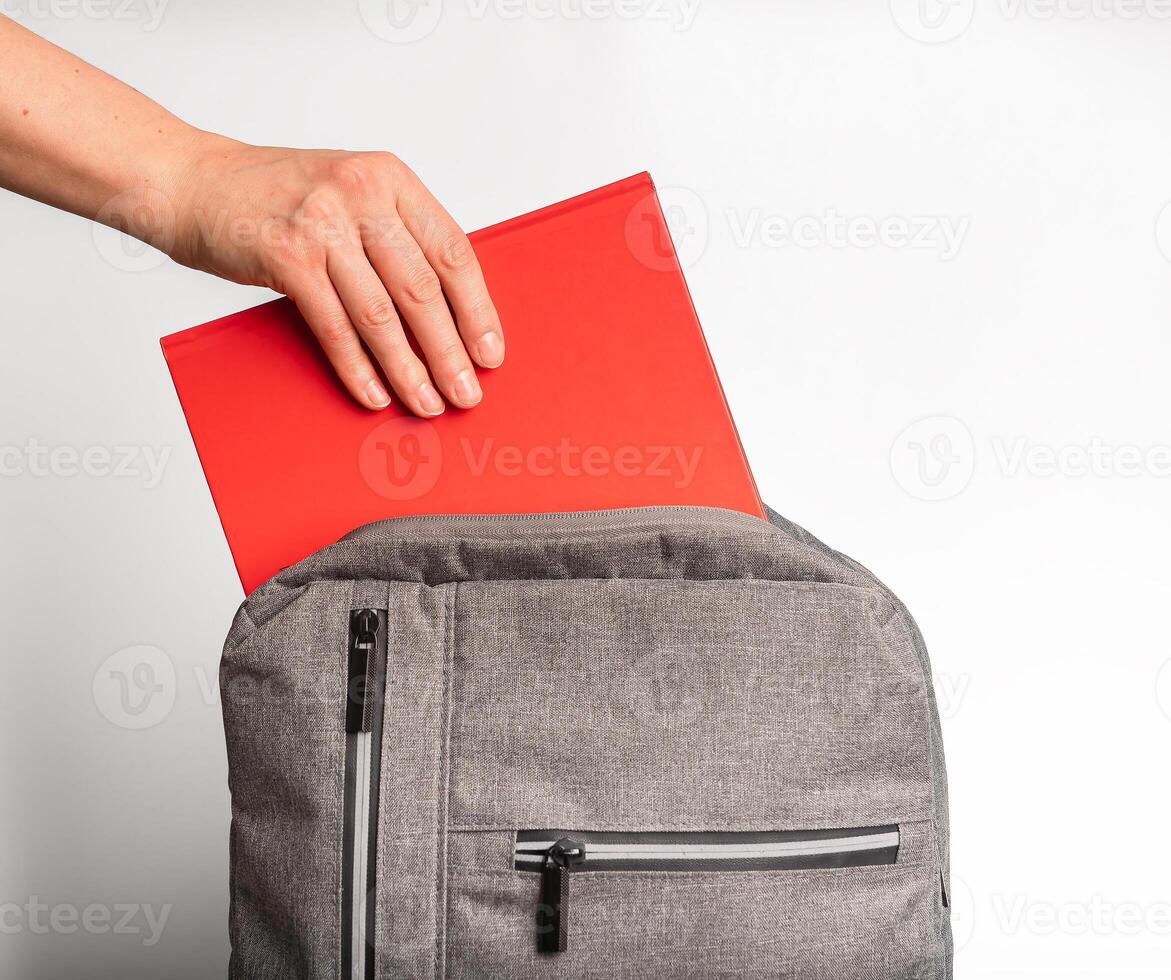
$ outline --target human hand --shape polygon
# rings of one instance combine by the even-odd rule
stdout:
[[[482,400],[474,365],[495,369],[504,359],[502,326],[465,233],[406,165],[390,153],[307,150],[251,146],[209,134],[199,134],[171,181],[176,224],[167,249],[178,262],[239,282],[267,286],[293,298],[344,384],[361,404],[377,410],[391,401],[366,349],[371,353],[402,403],[415,414],[432,417],[444,411],[444,399],[466,409]],[[426,360],[425,365],[406,339],[409,330]]]
[[[366,350],[371,352],[400,399],[413,413],[431,417],[445,410],[442,395],[464,409],[481,401],[474,364],[491,369],[503,362],[504,346],[500,322],[467,237],[408,167],[391,154],[251,146],[193,128],[131,88],[0,15],[0,63],[5,64],[5,84],[0,89],[0,186],[117,227],[166,251],[177,261],[242,283],[267,286],[289,295],[297,304],[346,387],[360,403],[372,409],[384,408],[391,400]],[[422,352],[425,366],[406,339],[408,329]]]

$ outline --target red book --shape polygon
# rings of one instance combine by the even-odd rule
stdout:
[[[162,346],[244,588],[249,593],[274,574],[364,523],[388,517],[436,513],[506,513],[585,510],[665,504],[715,505],[763,517],[763,510],[670,240],[650,176],[641,174],[470,235],[504,328],[507,354],[500,369],[479,371],[484,401],[467,412],[449,406],[436,420],[416,419],[395,403],[373,414],[349,398],[291,301],[283,299],[162,338]]]

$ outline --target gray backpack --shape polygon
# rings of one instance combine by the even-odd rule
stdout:
[[[771,523],[717,508],[663,507],[548,515],[417,517],[372,523],[276,576],[244,603],[227,638],[221,673],[232,802],[230,931],[232,978],[429,978],[797,978],[803,980],[951,978],[946,795],[939,725],[925,647],[905,607],[868,572],[773,513]]]

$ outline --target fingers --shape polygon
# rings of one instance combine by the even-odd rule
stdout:
[[[435,416],[444,412],[444,402],[432,384],[426,369],[408,343],[394,305],[386,288],[363,251],[356,246],[334,248],[327,256],[327,272],[349,319],[379,363],[391,385],[403,403],[416,415]]]
[[[408,231],[420,247],[428,263],[436,273],[454,312],[458,329],[468,351],[478,364],[487,368],[499,367],[504,357],[504,340],[499,317],[487,289],[479,263],[466,234],[418,179],[409,182],[399,197],[399,212]]]
[[[390,402],[369,351],[403,405],[418,415],[435,416],[444,410],[443,398],[462,408],[474,407],[483,398],[475,367],[494,368],[504,360],[504,339],[500,321],[467,236],[410,170],[389,153],[307,156],[305,167],[316,162],[317,168],[302,176],[303,187],[289,219],[290,237],[269,255],[270,279],[295,300],[346,386],[362,404],[377,410]],[[417,357],[411,342],[423,353]]]
[[[402,223],[396,221],[366,241],[366,252],[373,267],[409,326],[423,352],[435,383],[447,398],[459,407],[469,408],[479,403],[482,394],[473,365],[451,315],[439,276],[428,262],[421,248]]]
[[[385,408],[390,402],[390,398],[365,352],[342,302],[323,269],[320,275],[309,277],[290,286],[288,292],[321,345],[336,373],[355,399],[361,404],[373,410]]]

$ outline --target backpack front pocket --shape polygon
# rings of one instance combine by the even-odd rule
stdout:
[[[594,980],[753,978],[808,980],[938,980],[941,942],[940,865],[929,751],[928,683],[892,606],[884,597],[862,589],[806,582],[591,580],[462,583],[453,600],[448,754],[445,911],[439,919],[447,980],[482,978]]]
[[[461,831],[449,838],[449,878],[443,977],[450,980],[508,976],[509,980],[639,980],[653,976],[680,980],[939,980],[930,958],[939,891],[929,822],[913,819],[897,824],[802,831],[603,831],[556,828],[539,831]]]
[[[900,837],[897,825],[833,830],[752,833],[655,832],[629,833],[565,831],[523,831],[518,833],[514,851],[514,867],[519,870],[538,872],[542,875],[541,901],[537,911],[537,942],[540,953],[566,952],[570,928],[570,878],[574,873],[594,871],[619,872],[751,872],[822,869],[893,864],[897,861]]]

